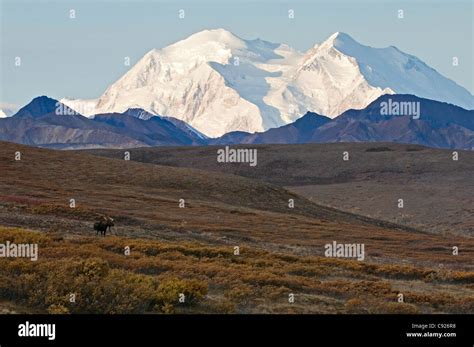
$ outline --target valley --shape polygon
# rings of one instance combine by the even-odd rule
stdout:
[[[392,152],[415,156],[426,150],[424,159],[439,161],[426,176],[436,180],[436,174],[465,188],[458,190],[466,194],[470,183],[463,173],[470,168],[472,157],[461,151],[458,168],[447,175],[448,162],[443,162],[444,151],[404,145],[369,144],[330,144],[324,145],[258,146],[258,165],[251,167],[246,163],[217,163],[215,147],[146,148],[130,150],[130,161],[123,160],[123,150],[55,151],[2,142],[0,148],[0,167],[3,174],[0,183],[0,241],[39,243],[38,261],[15,259],[0,262],[0,273],[5,287],[0,292],[9,303],[43,312],[92,312],[115,313],[139,312],[226,313],[402,313],[471,312],[474,304],[473,273],[474,241],[471,234],[460,229],[452,232],[441,232],[387,218],[385,209],[374,210],[381,215],[364,215],[364,195],[341,197],[341,190],[328,194],[332,185],[361,181],[379,175],[381,180],[387,177],[376,168],[384,162],[386,175],[392,166],[405,167],[405,161],[393,161]],[[325,257],[325,245],[334,243],[364,245],[364,260]],[[77,306],[66,301],[68,293],[77,291],[80,298],[89,292],[81,280],[103,290],[109,298],[99,304],[79,299]],[[95,236],[92,224],[103,215],[113,217],[115,225],[111,233],[104,238]],[[166,289],[172,287],[184,291],[193,301],[181,306]],[[336,203],[329,205],[330,197],[362,206],[358,214]],[[345,163],[340,159],[343,148],[350,150],[352,161]],[[428,170],[419,160],[412,170]],[[55,283],[63,283],[53,292],[46,291]],[[119,305],[111,306],[107,302],[114,296]],[[406,301],[399,303],[396,297],[401,291]],[[21,151],[21,161],[14,160],[16,151]],[[365,160],[367,155],[379,155],[376,160]],[[313,195],[311,185],[323,188]],[[453,246],[459,247],[459,255],[453,255]],[[288,302],[289,294],[294,294],[295,302]],[[19,267],[23,269],[20,277],[15,277]],[[70,199],[75,200],[75,208],[70,207]],[[125,246],[130,250],[130,256],[124,254]],[[418,198],[429,199],[430,193]],[[114,293],[104,288],[115,287]],[[28,288],[39,293],[33,296]],[[380,150],[389,146],[392,151]],[[324,201],[324,188],[328,192]]]
[[[236,175],[260,180],[283,187],[320,205],[409,227],[429,233],[474,236],[474,203],[471,192],[474,188],[472,173],[474,158],[472,151],[454,151],[458,155],[453,157],[453,151],[429,148],[415,145],[387,143],[335,143],[331,144],[263,145],[237,145],[232,148],[253,148],[258,150],[258,164],[254,168],[244,164],[217,163],[217,152],[222,146],[165,148],[139,148],[131,151],[131,159],[135,161],[177,167],[197,168],[209,171]],[[120,159],[121,150],[94,150],[88,153]],[[398,208],[398,199],[404,199],[405,208]],[[348,152],[349,160],[343,161],[343,152]]]

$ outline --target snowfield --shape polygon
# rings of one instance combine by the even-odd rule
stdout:
[[[88,117],[99,113],[124,112],[130,108],[141,108],[153,114],[173,117],[184,121],[206,136],[217,137],[232,131],[258,132],[290,123],[310,111],[333,118],[349,108],[362,109],[382,94],[393,93],[413,94],[422,97],[451,103],[467,109],[474,108],[474,97],[465,89],[440,74],[415,57],[404,53],[394,47],[374,48],[362,45],[345,33],[335,33],[322,43],[313,47],[305,53],[301,53],[284,44],[278,44],[260,40],[244,40],[223,29],[202,31],[162,49],[154,49],[149,52],[120,79],[108,87],[102,96],[95,100],[61,99],[63,103]]]

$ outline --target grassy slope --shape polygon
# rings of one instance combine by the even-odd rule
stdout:
[[[434,149],[412,145],[380,143],[335,143],[329,144],[284,145],[264,145],[252,146],[258,149],[258,166],[250,167],[246,164],[221,164],[216,162],[216,150],[221,147],[175,148],[150,148],[136,149],[132,151],[132,160],[181,167],[192,167],[217,172],[229,173],[251,178],[256,178],[267,182],[285,187],[319,204],[365,216],[407,226],[433,233],[450,233],[474,236],[474,201],[472,194],[474,187],[474,179],[472,173],[474,166],[474,151],[459,151],[459,161],[452,161],[452,150]],[[108,150],[97,150],[90,153],[111,157],[121,156],[120,151]],[[405,209],[399,209],[396,204],[400,198],[404,199]],[[349,161],[342,161],[342,154],[348,150],[350,157]]]
[[[180,241],[168,242],[121,237],[110,237],[103,239],[82,236],[65,239],[58,233],[42,234],[18,229],[1,227],[0,239],[16,242],[38,242],[41,256],[37,264],[27,260],[3,260],[0,264],[0,292],[2,296],[33,308],[50,312],[93,313],[163,312],[202,313],[411,313],[419,312],[428,313],[442,312],[467,313],[474,309],[473,272],[453,271],[401,265],[382,265],[346,260],[272,253],[244,246],[238,255],[234,255],[232,247],[205,245],[201,243]],[[194,300],[181,305],[176,299],[181,291]],[[76,304],[68,301],[69,293],[76,293]],[[296,301],[290,305],[287,298],[290,293],[295,294]],[[403,293],[405,302],[397,303],[398,293]],[[124,255],[124,247],[130,247],[130,255]]]
[[[174,168],[113,159],[100,158],[82,153],[58,152],[2,143],[0,147],[0,169],[5,173],[0,181],[0,225],[16,227],[21,229],[2,228],[0,235],[10,240],[18,234],[25,239],[34,238],[37,233],[23,232],[23,228],[48,232],[40,261],[45,263],[44,267],[18,260],[0,262],[4,277],[18,284],[12,275],[17,267],[4,266],[17,262],[24,264],[26,272],[43,274],[41,280],[31,282],[28,276],[24,279],[31,289],[41,292],[35,285],[59,280],[45,275],[58,264],[84,269],[80,259],[94,258],[105,261],[110,268],[124,271],[120,276],[132,276],[130,282],[145,283],[151,293],[169,278],[194,279],[207,288],[207,296],[194,305],[175,309],[190,312],[334,312],[472,312],[473,282],[470,260],[474,255],[474,241],[469,238],[453,238],[395,228],[321,207],[274,185],[240,177],[184,168]],[[324,244],[334,241],[366,243],[366,262],[323,258]],[[131,303],[124,301],[123,311],[165,312],[173,304],[151,294]],[[99,239],[92,236],[92,223],[101,213],[115,217],[117,224],[114,237]],[[63,310],[65,303],[53,303],[64,299],[64,293],[53,293],[52,300],[27,302],[18,288],[17,296],[6,296],[40,309]],[[405,293],[407,305],[395,305],[397,291]],[[131,245],[133,257],[125,258],[122,254],[124,245]],[[118,275],[114,272],[99,281],[116,283]],[[289,291],[298,295],[297,303],[290,305],[287,301]],[[450,255],[453,242],[461,248],[460,256]],[[22,153],[22,162],[13,161],[13,153],[19,149]],[[296,198],[296,209],[287,209],[288,198]],[[241,246],[241,256],[232,256],[233,246]],[[77,207],[71,210],[68,205],[70,197],[76,199]],[[177,202],[181,198],[186,199],[186,208],[180,209]],[[82,312],[95,308],[81,305]],[[77,312],[71,307],[65,307],[72,312]]]

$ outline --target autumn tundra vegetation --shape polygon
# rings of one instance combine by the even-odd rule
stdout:
[[[272,313],[314,313],[318,312],[345,313],[430,313],[438,312],[467,313],[474,309],[473,285],[474,279],[472,272],[424,268],[404,265],[368,264],[352,260],[330,259],[319,257],[300,257],[246,249],[241,250],[244,255],[236,256],[230,247],[212,247],[196,243],[181,243],[131,239],[112,236],[106,238],[84,237],[67,239],[56,233],[41,233],[14,228],[1,228],[1,238],[21,242],[38,243],[41,250],[41,259],[34,263],[28,259],[14,259],[2,260],[0,268],[1,298],[18,304],[18,309],[25,307],[35,312],[64,313],[249,313],[261,312]],[[397,294],[404,292],[404,303],[397,302]],[[288,303],[288,295],[295,293],[295,304]],[[178,302],[180,293],[185,295],[185,303]],[[133,250],[129,256],[125,255],[127,247]],[[70,294],[75,294],[75,302],[70,301]]]
[[[38,244],[38,259],[18,258],[0,258],[0,311],[7,313],[242,313],[474,313],[474,274],[471,261],[474,253],[474,241],[467,235],[434,233],[321,205],[274,182],[222,172],[103,157],[83,152],[62,152],[4,143],[0,147],[1,172],[10,172],[0,180],[0,243]],[[325,257],[324,246],[333,242],[365,244],[364,260]],[[99,238],[93,228],[94,222],[103,215],[114,219],[114,234]],[[267,165],[264,151],[259,151],[259,164]],[[13,160],[16,151],[22,152],[22,161]],[[453,255],[453,245],[459,248],[459,255]],[[287,206],[290,199],[294,201],[294,209]],[[376,155],[383,152],[365,152]]]

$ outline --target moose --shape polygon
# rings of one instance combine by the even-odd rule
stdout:
[[[102,216],[100,221],[94,223],[94,230],[96,230],[96,235],[100,234],[98,233],[100,232],[102,236],[104,236],[105,237],[107,230],[111,231],[111,229],[114,225],[114,219],[113,219],[109,217]]]

